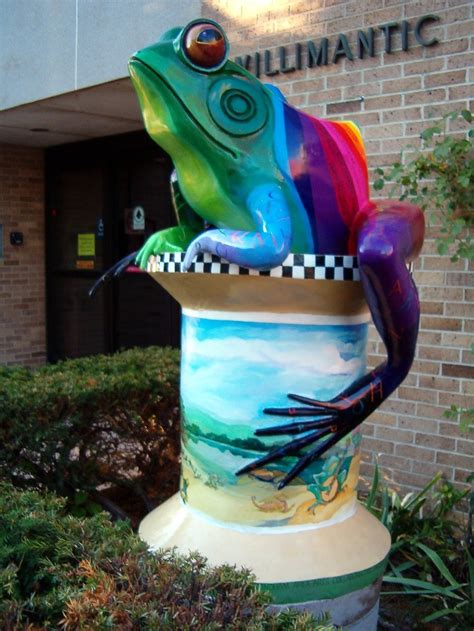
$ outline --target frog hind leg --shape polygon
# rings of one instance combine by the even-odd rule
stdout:
[[[289,398],[304,405],[300,407],[278,408],[268,408],[263,411],[267,414],[294,417],[312,417],[307,421],[300,421],[257,430],[256,435],[302,434],[302,436],[274,449],[263,457],[239,470],[237,476],[291,454],[300,456],[299,460],[280,483],[278,488],[282,488],[304,469],[357,427],[394,391],[407,375],[414,357],[420,316],[418,292],[406,265],[419,254],[423,240],[424,220],[422,212],[415,206],[405,203],[382,203],[368,215],[358,228],[357,247],[361,280],[374,323],[386,347],[387,359],[370,372],[354,382],[330,401],[320,401],[290,393]],[[301,448],[311,446],[310,450],[301,455]]]
[[[257,228],[256,232],[247,232],[223,228],[209,230],[199,235],[190,245],[187,251],[183,265],[183,269],[187,271],[196,255],[201,252],[211,253],[239,266],[263,270],[268,270],[280,264],[289,253],[292,239],[292,232],[290,212],[282,189],[278,185],[268,184],[255,188],[247,199],[247,207]]]

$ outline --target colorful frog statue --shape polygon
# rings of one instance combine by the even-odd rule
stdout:
[[[176,168],[172,181],[178,225],[152,235],[135,258],[137,263],[145,270],[149,256],[168,251],[185,251],[184,272],[199,252],[208,252],[244,267],[267,270],[281,264],[289,252],[358,256],[362,287],[376,327],[386,347],[388,359],[327,402],[288,393],[288,398],[302,405],[265,410],[266,414],[290,417],[290,423],[257,431],[257,435],[290,435],[294,438],[237,472],[242,474],[292,454],[301,457],[279,485],[281,489],[307,466],[354,429],[392,393],[407,375],[413,360],[419,322],[419,302],[416,288],[407,267],[421,249],[424,231],[423,215],[417,207],[406,203],[370,201],[367,167],[362,140],[357,126],[350,122],[331,122],[310,116],[290,106],[277,88],[263,84],[243,68],[228,59],[228,43],[224,31],[216,22],[200,19],[165,33],[157,43],[134,54],[128,65],[149,135],[170,155]]]

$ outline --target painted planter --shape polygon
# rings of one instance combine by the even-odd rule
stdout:
[[[390,543],[388,531],[355,501],[360,457],[360,432],[356,430],[301,473],[291,484],[278,491],[278,483],[297,461],[290,456],[238,477],[234,472],[265,454],[271,446],[285,443],[289,437],[255,437],[255,429],[287,423],[287,418],[264,415],[264,407],[288,407],[287,392],[325,400],[330,399],[365,372],[365,352],[369,317],[358,279],[357,260],[350,256],[290,255],[283,265],[268,272],[249,270],[230,264],[214,256],[202,254],[188,273],[180,273],[181,254],[167,254],[149,261],[148,272],[179,301],[183,309],[181,386],[182,404],[182,469],[180,493],[148,515],[141,524],[140,535],[153,548],[176,546],[181,551],[198,550],[214,564],[228,563],[246,566],[254,571],[258,581],[273,594],[276,607],[291,605],[318,612],[329,610],[335,623],[354,629],[376,629],[379,585]]]

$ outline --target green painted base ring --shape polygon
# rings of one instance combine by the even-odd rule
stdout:
[[[373,583],[382,576],[385,571],[389,555],[375,565],[360,571],[344,575],[332,577],[309,580],[279,583],[258,583],[259,588],[270,593],[275,604],[293,604],[317,600],[337,598],[346,594],[365,588]]]

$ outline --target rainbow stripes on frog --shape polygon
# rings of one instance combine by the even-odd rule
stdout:
[[[300,219],[309,227],[314,245],[311,251],[323,254],[333,253],[340,254],[356,252],[356,216],[374,211],[369,199],[369,189],[368,172],[363,141],[358,127],[353,122],[337,122],[316,118],[292,107],[278,89],[273,86],[265,85],[271,95],[275,116],[274,144],[276,161],[287,183],[293,190],[295,198],[299,200]]]

